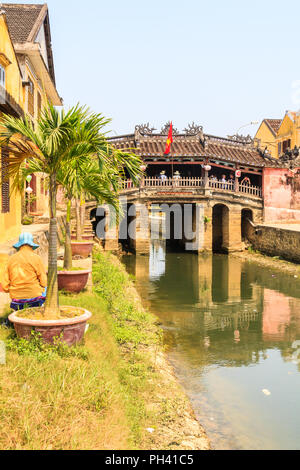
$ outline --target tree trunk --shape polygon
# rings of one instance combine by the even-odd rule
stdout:
[[[68,198],[67,208],[66,227],[65,249],[64,254],[64,269],[67,270],[71,270],[72,268],[72,256],[71,235],[71,207],[72,203],[71,198]]]
[[[76,237],[77,241],[82,241],[81,220],[80,213],[80,201],[77,197],[76,199]]]
[[[47,296],[45,304],[45,319],[54,319],[59,313],[58,281],[57,278],[57,230],[56,207],[56,197],[57,193],[56,180],[56,174],[52,174],[50,177],[49,200],[50,223],[49,228],[49,246],[48,269],[48,287]]]
[[[81,229],[82,233],[83,233],[85,222],[86,209],[86,205],[85,198],[83,197],[81,197],[80,212],[81,210]]]

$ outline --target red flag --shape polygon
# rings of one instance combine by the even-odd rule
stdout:
[[[169,155],[171,150],[171,145],[173,142],[173,130],[172,121],[171,123],[170,128],[168,136],[166,148],[164,153],[165,155]]]

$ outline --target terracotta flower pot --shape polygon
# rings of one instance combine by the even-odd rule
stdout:
[[[59,290],[63,290],[67,292],[75,293],[79,293],[86,287],[91,270],[80,270],[76,271],[58,271],[58,286]]]
[[[93,246],[93,242],[88,241],[84,242],[73,241],[71,242],[72,250],[72,255],[75,256],[77,255],[82,257],[83,258],[87,258],[92,254]]]
[[[44,213],[42,212],[31,212],[30,210],[30,216],[36,217],[40,217],[44,215]]]
[[[86,328],[87,321],[91,318],[92,314],[88,311],[84,309],[76,307],[73,307],[77,311],[83,311],[81,316],[69,319],[55,320],[32,320],[24,318],[19,318],[16,313],[9,315],[9,321],[13,323],[17,334],[21,338],[30,339],[32,330],[40,334],[44,342],[49,344],[53,344],[56,338],[60,338],[65,343],[70,346],[80,343],[83,340]],[[66,307],[69,309],[72,307]]]
[[[92,241],[94,239],[95,235],[93,234],[86,234],[82,235],[83,240],[86,241]],[[71,240],[75,240],[77,239],[76,235],[72,235],[71,238]]]

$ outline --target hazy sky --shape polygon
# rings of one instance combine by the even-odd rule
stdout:
[[[287,109],[300,109],[300,78],[299,41],[300,0],[253,0],[249,1],[233,0],[172,0],[106,0],[48,0],[58,90],[67,106],[80,102],[113,119],[112,128],[117,134],[132,133],[136,124],[148,122],[158,130],[167,120],[173,120],[174,126],[182,130],[188,123],[193,121],[204,126],[205,132],[223,136],[236,133],[239,127],[251,121],[266,118],[282,118]],[[257,126],[245,128],[243,133],[254,132]],[[42,3],[30,1],[23,3]]]

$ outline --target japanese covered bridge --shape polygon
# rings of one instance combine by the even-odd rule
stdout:
[[[157,135],[147,126],[137,126],[134,134],[111,138],[110,142],[119,149],[133,152],[142,158],[144,175],[138,188],[128,179],[123,181],[122,196],[126,197],[125,209],[127,225],[139,215],[143,222],[136,224],[134,236],[128,236],[128,243],[139,253],[147,253],[149,249],[151,219],[155,213],[163,212],[162,206],[178,204],[183,208],[187,206],[192,207],[193,219],[199,214],[202,222],[197,225],[197,244],[192,246],[194,251],[224,251],[228,252],[241,250],[246,237],[248,224],[268,221],[297,219],[300,206],[297,196],[300,173],[299,151],[291,152],[278,160],[271,157],[268,152],[255,146],[252,140],[237,137],[225,138],[204,134],[202,127],[191,125],[183,134],[175,133],[171,152],[168,156],[164,155],[167,131]],[[116,228],[112,228],[107,224],[105,246],[109,249],[116,249],[120,237]],[[186,241],[186,236],[182,234],[182,241]],[[195,231],[195,220],[191,224]]]

